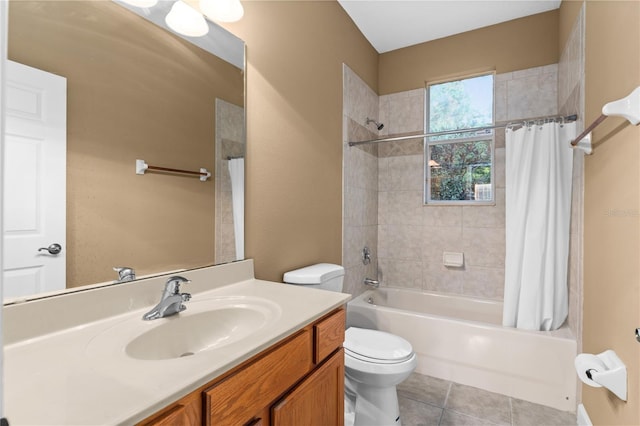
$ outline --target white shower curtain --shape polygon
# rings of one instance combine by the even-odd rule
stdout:
[[[232,191],[232,206],[234,226],[236,260],[240,260],[244,259],[244,158],[237,158],[228,160]]]
[[[573,154],[569,143],[575,136],[575,124],[546,123],[532,126],[525,126],[517,130],[506,129],[506,245],[503,325],[531,330],[551,330],[559,328],[568,316],[568,290],[567,280],[570,225]]]

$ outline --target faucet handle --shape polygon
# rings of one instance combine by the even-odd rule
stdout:
[[[180,285],[183,283],[187,283],[191,282],[190,280],[181,276],[172,276],[168,278],[165,288],[165,294],[169,296],[172,295],[178,295],[180,292]]]
[[[135,271],[134,269],[130,267],[125,266],[123,267],[113,267],[113,270],[117,272],[118,274],[118,281],[120,282],[131,281],[136,279]]]

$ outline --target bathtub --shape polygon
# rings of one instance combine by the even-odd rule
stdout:
[[[551,332],[539,332],[518,330],[501,326],[502,302],[396,288],[380,288],[368,291],[350,301],[347,310],[347,325],[382,330],[401,336],[411,343],[418,359],[417,373],[479,388],[566,411],[576,411],[576,374],[574,368],[574,359],[576,355],[576,343],[568,327]]]

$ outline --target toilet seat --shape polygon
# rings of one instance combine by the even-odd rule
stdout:
[[[345,349],[345,354],[361,361],[379,364],[393,364],[402,363],[408,360],[414,355],[412,347],[410,343],[401,337],[383,331],[349,327],[345,333],[345,340],[343,345]]]
[[[358,383],[364,383],[376,387],[394,386],[406,378],[417,367],[417,357],[415,353],[412,353],[409,358],[399,362],[378,362],[372,359],[364,360],[356,358],[345,352],[345,372],[346,376]]]
[[[400,375],[404,377],[410,372],[414,370],[417,364],[417,356],[413,352],[410,357],[400,362],[377,362],[374,360],[363,360],[352,356],[345,351],[345,371],[348,376],[354,378],[358,381],[362,381],[361,375],[366,374],[378,377],[382,377],[392,375]]]

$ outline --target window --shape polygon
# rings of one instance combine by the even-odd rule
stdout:
[[[425,158],[426,162],[425,203],[430,204],[494,204],[493,169],[494,145],[493,130],[478,130],[470,132],[456,132],[456,130],[489,127],[494,125],[494,106],[493,73],[464,79],[427,85],[427,116],[426,121],[428,133],[449,132],[442,135],[428,137],[426,141]]]

